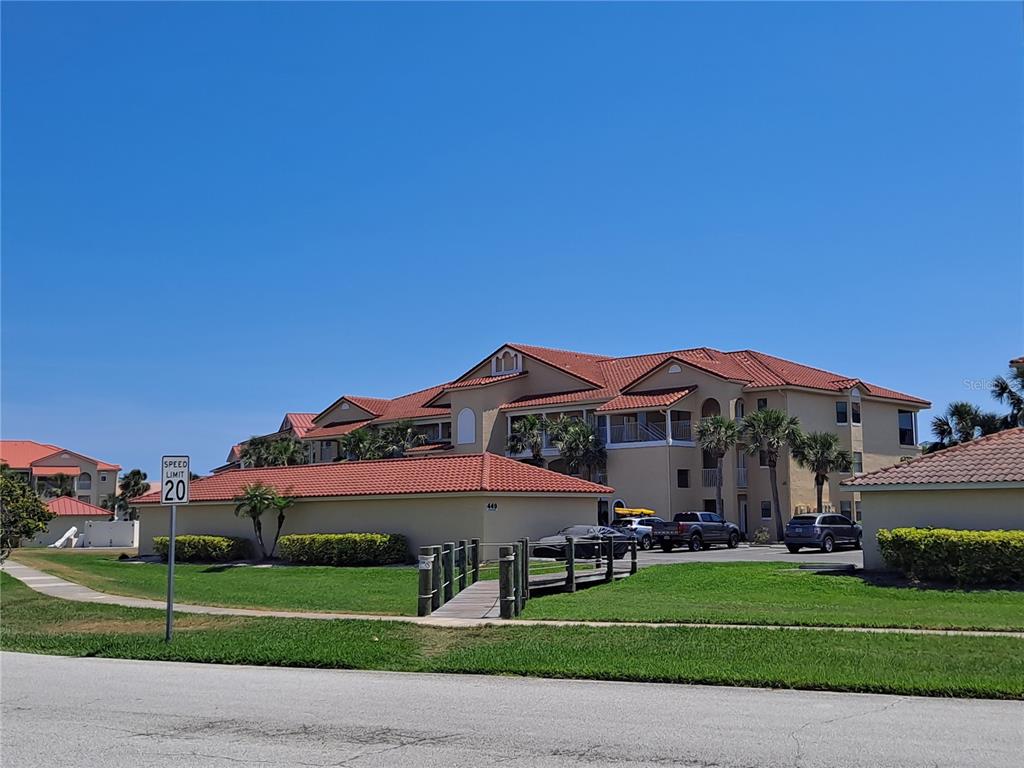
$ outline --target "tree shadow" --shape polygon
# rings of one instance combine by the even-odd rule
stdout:
[[[1024,584],[1008,584],[977,586],[959,586],[954,582],[927,581],[911,579],[899,573],[891,572],[867,572],[859,570],[855,572],[833,571],[819,571],[814,575],[826,577],[844,576],[848,578],[855,578],[870,586],[898,589],[909,589],[921,591],[952,592],[977,592],[981,593],[996,591],[1024,592]]]

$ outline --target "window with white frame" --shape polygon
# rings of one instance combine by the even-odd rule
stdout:
[[[848,403],[844,400],[841,401],[836,401],[835,405],[836,413],[836,425],[847,425],[849,421]]]
[[[852,455],[852,470],[854,474],[859,474],[864,472],[863,464],[863,452],[855,451]]]
[[[505,349],[498,353],[492,360],[492,374],[497,375],[518,372],[521,370],[522,360],[520,353]]]
[[[855,521],[860,522],[862,518],[861,500],[856,500],[854,503],[855,517]]]
[[[78,490],[91,490],[92,482],[92,477],[90,473],[86,472],[81,472],[78,478],[77,485]]]
[[[766,410],[768,407],[768,402],[767,398],[757,398],[757,410],[760,411]]]
[[[916,445],[915,414],[911,411],[900,409],[898,413],[899,444],[903,446],[912,446]]]
[[[855,400],[851,402],[851,420],[854,425],[861,425],[861,403]]]

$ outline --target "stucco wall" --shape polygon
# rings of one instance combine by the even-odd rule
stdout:
[[[91,477],[91,490],[78,490],[80,477],[74,477],[76,492],[75,497],[99,507],[104,497],[110,498],[116,494],[118,472],[114,470],[99,470],[96,464],[67,450],[41,462],[36,466],[59,467],[77,467],[82,472],[88,472]]]
[[[378,532],[403,534],[409,541],[411,549],[447,541],[498,536],[505,541],[525,536],[539,537],[576,522],[596,522],[597,497],[509,496],[479,494],[475,495],[341,500],[299,500],[288,513],[283,533],[319,533]],[[178,534],[229,535],[254,539],[251,521],[234,516],[234,504],[192,504],[178,508],[177,529]],[[167,535],[169,515],[166,506],[140,506],[140,554],[152,554],[152,537]],[[263,519],[265,541],[269,550],[276,525],[274,516],[269,514]],[[488,503],[497,504],[497,511],[487,511]]]
[[[928,490],[872,491],[862,493],[864,564],[865,569],[880,569],[886,567],[881,557],[877,543],[877,531],[882,528],[911,527],[936,527],[977,530],[1024,529],[1024,489],[978,489],[974,490]]]
[[[48,522],[46,531],[25,542],[25,546],[32,547],[45,547],[56,542],[72,527],[76,527],[78,536],[84,536],[87,521],[107,521],[110,514],[96,517],[80,516],[65,516],[55,517]]]

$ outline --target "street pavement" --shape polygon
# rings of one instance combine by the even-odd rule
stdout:
[[[945,766],[1019,768],[1024,750],[1024,703],[714,687],[469,676],[337,671],[66,658],[7,653],[0,655],[3,767],[8,768],[220,766],[413,766],[417,768],[503,765],[531,768],[573,766],[715,766],[719,768],[823,767],[906,768]]]
[[[807,563],[820,563],[833,565],[852,564],[859,568],[863,567],[863,551],[845,548],[826,553],[806,548],[795,554],[789,552],[783,545],[757,546],[742,544],[733,550],[723,546],[699,552],[690,552],[685,549],[677,549],[670,553],[663,552],[658,548],[639,553],[638,562],[640,566],[687,562],[769,562],[774,561],[791,562],[797,565]]]

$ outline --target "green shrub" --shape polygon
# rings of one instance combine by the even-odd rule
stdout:
[[[1016,530],[981,531],[921,528],[900,528],[891,530],[879,530],[877,537],[882,556],[888,564],[901,571],[909,578],[924,580],[952,581],[960,585],[1006,584],[1024,583],[1024,531]]]
[[[347,533],[343,534],[294,534],[282,536],[278,543],[282,558],[292,563],[312,565],[355,566],[374,566],[409,562],[408,544],[404,536],[393,534],[365,533]]]
[[[252,555],[251,541],[244,538],[203,535],[176,535],[175,562],[222,562],[251,559]],[[167,560],[168,536],[153,537],[154,550],[163,560]]]

